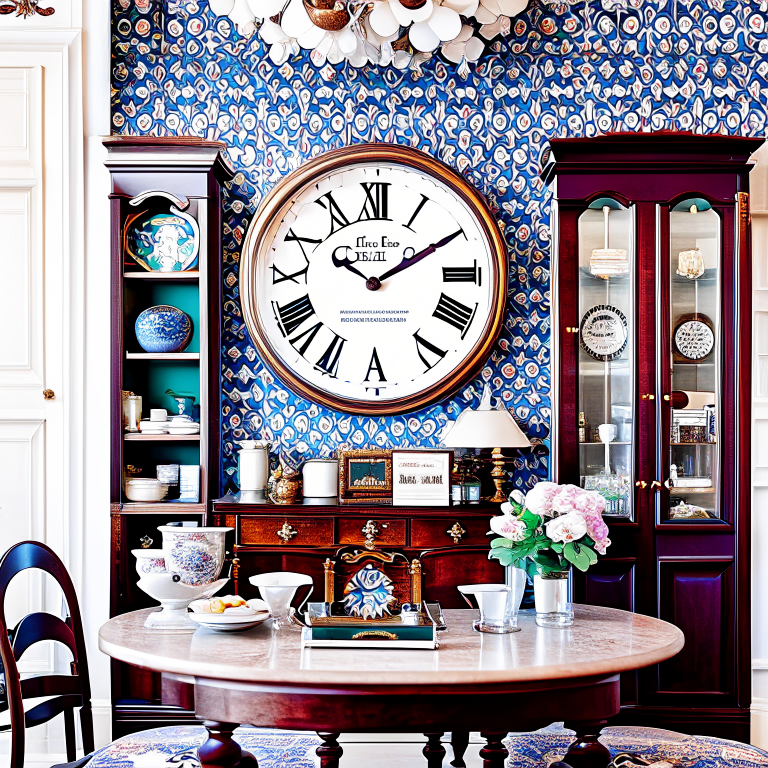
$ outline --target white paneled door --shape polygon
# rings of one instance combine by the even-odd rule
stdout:
[[[0,554],[17,541],[32,539],[44,541],[65,557],[68,550],[69,486],[65,416],[67,398],[71,397],[65,360],[70,346],[67,292],[70,233],[66,213],[71,202],[68,187],[69,150],[65,47],[45,45],[42,50],[0,50]],[[41,575],[22,576],[13,583],[6,615],[11,626],[30,610],[57,610],[58,595]],[[52,649],[43,645],[24,655],[23,671],[54,670]]]

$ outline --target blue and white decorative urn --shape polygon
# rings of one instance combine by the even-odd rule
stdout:
[[[188,345],[192,335],[193,326],[191,318],[185,313],[175,307],[167,305],[157,305],[144,310],[137,318],[135,324],[135,331],[138,342],[146,352],[157,353],[167,353],[180,352]]]

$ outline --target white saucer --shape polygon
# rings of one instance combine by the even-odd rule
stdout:
[[[166,430],[168,434],[177,435],[188,435],[199,434],[199,428],[185,427],[170,427]]]
[[[208,629],[224,632],[231,632],[242,631],[260,625],[270,618],[270,613],[266,611],[260,613],[248,615],[229,615],[223,614],[189,613],[189,618],[197,624]]]

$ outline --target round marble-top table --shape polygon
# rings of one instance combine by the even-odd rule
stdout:
[[[575,624],[569,629],[537,628],[534,614],[520,613],[520,632],[502,636],[473,632],[474,610],[445,610],[447,630],[441,633],[439,651],[301,648],[299,631],[271,631],[269,623],[244,632],[229,634],[200,629],[193,634],[171,634],[143,628],[148,609],[112,618],[99,631],[99,648],[113,658],[163,674],[163,701],[190,706],[205,723],[210,737],[198,752],[203,765],[255,767],[255,759],[240,750],[231,733],[237,724],[316,731],[323,741],[317,751],[323,768],[337,768],[343,751],[336,740],[342,732],[423,732],[429,740],[424,750],[430,768],[441,765],[445,751],[439,740],[444,732],[480,731],[487,743],[481,750],[485,768],[502,768],[507,752],[501,741],[509,731],[528,731],[562,720],[576,730],[577,738],[564,759],[574,768],[604,768],[609,760],[607,751],[596,739],[605,720],[619,712],[619,674],[671,658],[684,646],[683,632],[672,625],[646,616],[591,606],[576,606]]]

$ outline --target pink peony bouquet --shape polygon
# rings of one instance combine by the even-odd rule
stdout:
[[[596,491],[587,491],[575,485],[561,485],[550,482],[540,482],[524,496],[518,491],[513,492],[508,501],[501,505],[502,514],[491,519],[491,532],[498,537],[492,540],[489,558],[498,560],[502,565],[524,568],[532,575],[537,573],[543,575],[565,571],[572,565],[584,572],[597,561],[597,553],[604,555],[610,543],[607,526],[602,517],[606,500]]]

